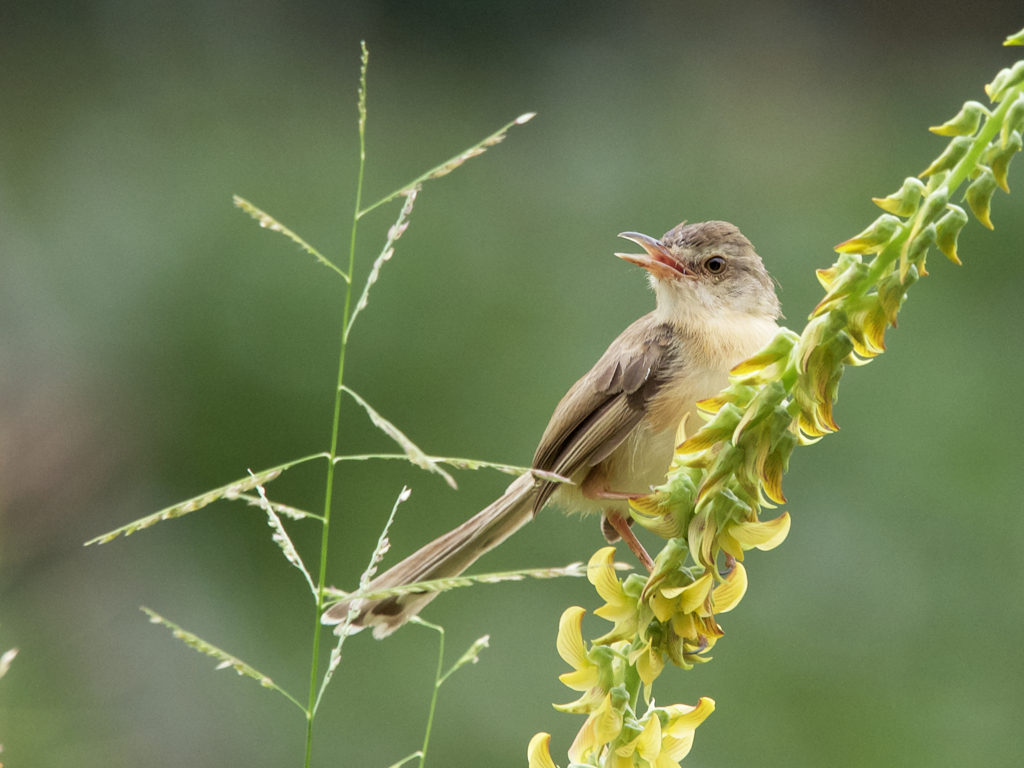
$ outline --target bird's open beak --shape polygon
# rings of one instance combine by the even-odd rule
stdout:
[[[662,242],[648,236],[634,232],[622,232],[618,236],[640,245],[644,250],[646,254],[637,254],[615,253],[616,256],[644,268],[656,277],[663,279],[671,279],[681,277],[695,278],[695,275],[676,259]]]

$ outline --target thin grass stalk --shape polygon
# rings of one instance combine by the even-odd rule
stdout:
[[[321,629],[321,617],[324,605],[330,518],[340,422],[340,415],[348,331],[352,300],[352,279],[346,283],[333,421],[329,464],[327,470],[317,597],[314,621],[308,707],[306,711],[307,729],[304,766],[309,768],[311,758],[314,714],[317,697],[318,664]],[[361,44],[362,53],[358,102],[359,161],[356,190],[356,197],[351,229],[348,276],[354,276],[355,249],[365,165],[366,89],[367,82],[368,50],[364,40]]]

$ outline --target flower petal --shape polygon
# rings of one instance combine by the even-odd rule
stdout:
[[[613,707],[611,694],[609,692],[605,697],[601,705],[591,716],[594,722],[594,733],[597,744],[602,745],[611,741],[617,737],[622,730],[623,722],[623,714]]]
[[[713,603],[715,613],[724,613],[733,609],[740,601],[744,595],[747,588],[747,578],[745,570],[742,564],[737,561],[723,583],[717,586],[713,592]]]
[[[593,665],[588,668],[578,670],[573,672],[565,673],[559,676],[559,680],[565,685],[570,688],[577,691],[586,691],[598,685],[600,680],[600,676],[599,669]]]
[[[715,701],[708,697],[700,697],[697,706],[678,704],[667,707],[666,710],[669,714],[669,723],[663,730],[666,735],[678,738],[696,729],[715,709]]]
[[[619,599],[622,593],[621,587],[612,567],[615,551],[615,547],[604,547],[596,552],[591,558],[588,564],[588,579],[595,587],[600,596],[606,601],[610,603]]]
[[[663,740],[663,750],[654,768],[678,768],[680,760],[686,757],[692,748],[694,736],[694,732],[690,732],[682,737],[665,736]]]
[[[581,670],[589,666],[593,666],[587,657],[581,633],[581,623],[586,611],[582,607],[575,606],[565,609],[560,619],[556,647],[562,659],[576,670]]]
[[[528,768],[556,768],[549,751],[550,734],[541,732],[535,735],[531,740],[528,747]]]
[[[706,571],[702,576],[697,579],[691,584],[686,586],[681,592],[680,609],[685,613],[691,613],[695,611],[704,604],[706,598],[713,584],[713,575],[710,571]]]
[[[784,513],[771,521],[742,523],[730,526],[729,533],[746,549],[754,547],[764,551],[771,550],[783,542],[788,534],[791,523],[789,513]]]
[[[667,621],[675,612],[675,600],[669,598],[664,595],[665,590],[657,590],[651,597],[649,604],[651,609],[658,621],[663,622]]]
[[[573,763],[582,763],[597,747],[595,735],[594,715],[591,715],[582,726],[569,750],[568,754],[569,760]]]
[[[662,732],[660,719],[656,713],[652,712],[641,734],[636,743],[636,750],[644,760],[652,764],[662,750]]]

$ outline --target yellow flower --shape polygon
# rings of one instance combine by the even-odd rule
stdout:
[[[601,668],[589,658],[581,635],[581,625],[585,610],[579,607],[570,607],[563,612],[560,622],[556,646],[559,654],[575,671],[563,674],[559,678],[561,682],[574,690],[587,692],[579,699],[566,705],[554,705],[559,711],[585,714],[593,712],[600,703],[606,692],[600,685]]]
[[[719,533],[718,542],[722,550],[731,555],[737,560],[742,560],[744,550],[755,548],[765,551],[771,550],[781,544],[785,539],[789,532],[791,521],[788,513],[784,513],[778,517],[772,520],[762,522],[755,520],[747,522],[729,524]]]
[[[637,756],[652,766],[662,768],[662,762],[660,758],[662,751],[662,735],[661,722],[656,711],[652,710],[648,715],[642,731],[638,736],[631,741],[617,748],[609,757],[605,764],[605,768],[632,768],[636,763],[633,756]]]
[[[570,607],[564,611],[560,620],[557,644],[558,654],[577,671],[560,675],[559,680],[574,690],[585,691],[598,684],[599,676],[599,669],[587,656],[585,645],[582,639],[581,628],[582,619],[586,612],[582,607]]]
[[[528,768],[556,768],[549,752],[550,735],[542,732],[535,735],[531,740],[528,747]]]
[[[692,747],[695,729],[715,710],[715,701],[707,697],[701,697],[696,706],[678,704],[664,708],[668,714],[668,723],[662,728],[662,753],[672,762],[656,763],[656,768],[679,768],[678,762],[686,756]]]
[[[733,609],[741,600],[747,589],[747,577],[744,567],[738,562],[734,562],[731,570],[723,583],[716,586],[712,593],[711,603],[714,613],[724,613]]]
[[[635,666],[640,677],[645,686],[645,700],[650,702],[651,687],[655,679],[659,676],[665,665],[664,656],[660,648],[652,647],[652,638],[649,637],[644,645],[630,652],[627,657],[629,664]]]
[[[695,730],[714,709],[714,700],[702,696],[696,706],[675,705],[662,709],[651,709],[641,722],[643,729],[637,737],[615,749],[605,762],[605,768],[632,768],[637,765],[653,768],[680,768],[679,763],[691,749]]]
[[[595,614],[616,624],[610,632],[594,641],[597,644],[608,644],[619,640],[630,639],[636,634],[638,626],[638,608],[636,598],[629,596],[624,590],[612,567],[615,551],[615,547],[605,547],[594,554],[588,564],[588,578],[606,604],[596,610]]]
[[[580,730],[569,751],[569,759],[575,763],[584,762],[588,756],[613,740],[621,733],[623,725],[622,709],[628,702],[625,694],[614,697],[610,691],[604,698],[598,709],[591,714]]]

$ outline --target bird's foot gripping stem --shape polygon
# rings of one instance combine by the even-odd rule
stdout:
[[[622,514],[614,510],[610,510],[605,513],[605,522],[612,527],[649,572],[653,572],[654,568],[653,561],[643,546],[634,535],[629,524]]]

